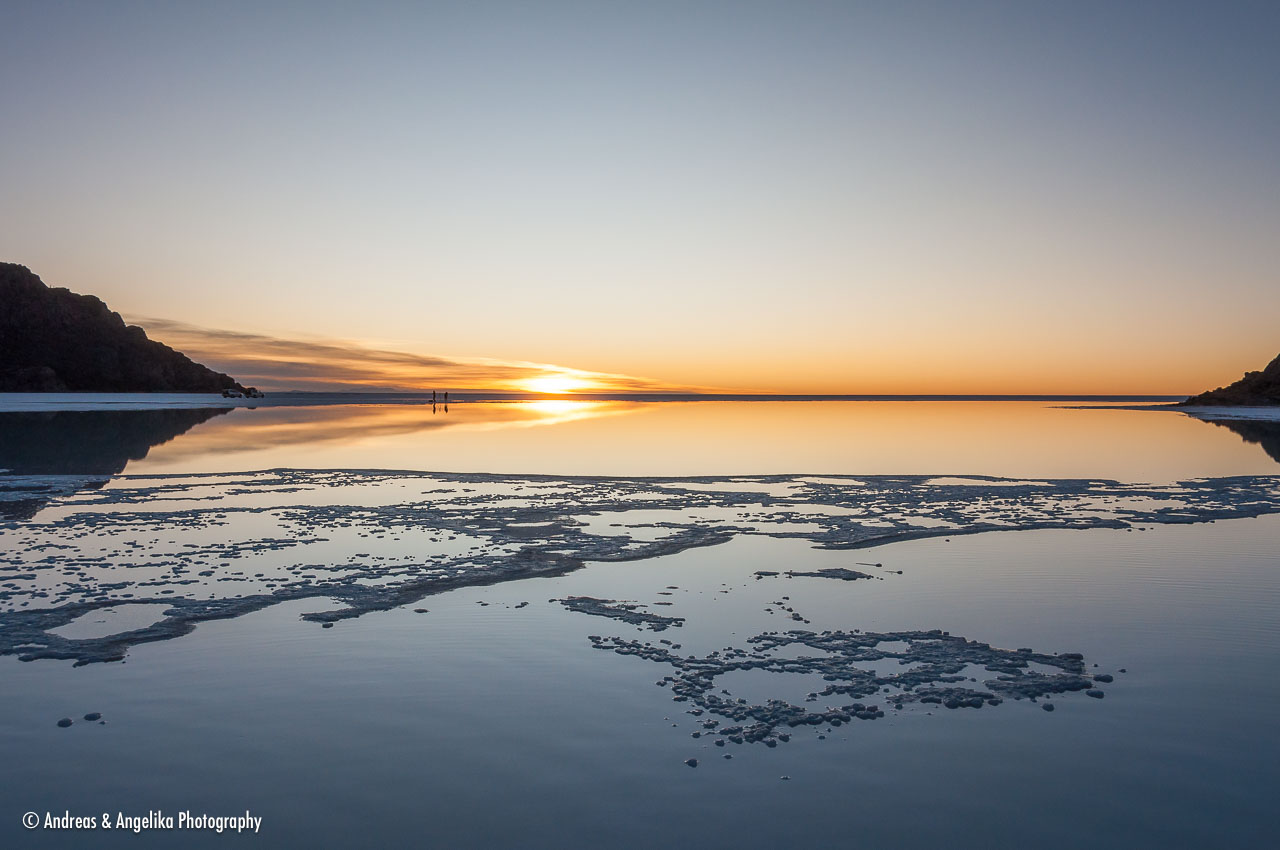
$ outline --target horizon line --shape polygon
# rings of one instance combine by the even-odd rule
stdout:
[[[1163,393],[882,393],[863,394],[855,393],[683,392],[646,391],[612,392],[549,393],[469,388],[450,389],[451,400],[554,400],[558,401],[627,400],[758,400],[762,401],[813,400],[993,400],[1064,401],[1072,400],[1123,401],[1133,400],[1177,401],[1192,397],[1192,393],[1175,394]],[[433,391],[370,389],[366,390],[275,390],[268,395],[323,396],[367,396],[430,397]]]

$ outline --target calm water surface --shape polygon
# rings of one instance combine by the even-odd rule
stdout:
[[[126,663],[88,665],[0,658],[0,847],[174,846],[174,835],[27,832],[17,823],[23,812],[180,811],[262,815],[262,836],[182,834],[183,846],[765,847],[810,844],[868,847],[1073,847],[1266,846],[1279,782],[1280,516],[1138,530],[1036,531],[910,541],[865,550],[817,551],[801,541],[749,538],[645,561],[593,564],[570,575],[457,590],[325,628],[297,618],[324,601],[288,603],[235,619],[205,623],[183,638],[133,647]],[[169,473],[296,467],[617,474],[836,473],[1100,477],[1141,481],[1278,472],[1273,437],[1158,411],[1072,410],[1037,402],[881,402],[849,403],[455,405],[449,410],[379,407],[239,410],[209,416],[0,418],[2,465],[28,472]],[[1101,700],[1065,694],[1051,714],[1024,700],[978,710],[912,709],[872,722],[806,731],[784,746],[714,748],[659,681],[668,667],[591,648],[588,634],[674,640],[700,656],[764,631],[789,628],[771,604],[783,597],[817,629],[942,629],[997,646],[1079,653],[1117,677]],[[684,625],[656,635],[548,602],[571,594],[672,604],[657,611],[687,618]],[[754,577],[755,571],[853,567],[866,560],[903,572],[875,582]],[[800,698],[813,684],[763,674],[765,680],[723,682],[750,696]],[[100,710],[110,723],[56,728],[55,719]]]
[[[150,473],[238,471],[275,468],[407,469],[458,472],[541,473],[557,475],[706,475],[787,473],[910,474],[981,474],[1014,477],[1100,477],[1139,481],[1276,472],[1280,461],[1280,423],[1206,423],[1173,411],[1065,407],[1063,403],[1000,401],[757,402],[656,403],[547,401],[543,402],[454,404],[448,408],[416,405],[350,405],[203,410],[0,413],[0,467],[45,462],[46,471],[82,472],[95,462],[109,472]]]

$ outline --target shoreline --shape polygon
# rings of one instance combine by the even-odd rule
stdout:
[[[1070,405],[1084,409],[1175,409],[1172,404],[1182,400],[1185,396],[1153,395],[920,395],[723,394],[669,393],[586,393],[564,394],[491,392],[476,390],[450,390],[450,403],[597,402],[670,403],[715,402],[1083,402],[1092,404]],[[0,413],[110,410],[215,409],[360,405],[396,405],[429,406],[433,404],[430,394],[384,392],[278,392],[259,398],[225,398],[217,394],[180,393],[0,393]],[[435,404],[446,404],[441,396]]]
[[[1266,422],[1273,421],[1280,421],[1280,405],[1249,405],[1231,406],[1227,405],[1185,406],[1177,403],[1167,404],[1133,405],[1076,405],[1064,406],[1065,409],[1086,410],[1128,410],[1182,413],[1192,418],[1208,422],[1229,420]]]

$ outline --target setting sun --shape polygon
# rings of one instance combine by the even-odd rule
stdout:
[[[553,394],[569,393],[590,388],[593,384],[588,380],[565,374],[550,374],[529,379],[521,382],[522,386],[529,391],[542,393]]]

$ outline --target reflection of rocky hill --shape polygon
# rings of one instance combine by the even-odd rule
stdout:
[[[1261,448],[1274,460],[1280,464],[1280,422],[1248,420],[1210,420],[1213,424],[1227,428],[1238,434],[1248,443],[1260,444]]]
[[[1280,405],[1280,356],[1278,356],[1261,372],[1247,372],[1241,379],[1230,385],[1203,393],[1186,400],[1183,405]]]
[[[11,263],[0,263],[0,392],[216,392],[239,385],[227,375],[210,370],[165,345],[149,339],[141,328],[127,325],[98,298],[49,287],[26,267]]]
[[[15,474],[117,474],[123,471],[128,461],[144,459],[151,447],[168,441],[210,418],[229,412],[229,408],[196,409],[29,412],[0,413],[0,468]]]
[[[152,446],[167,442],[208,419],[229,412],[229,408],[160,410],[21,412],[0,413],[0,498],[0,515],[0,519],[24,519],[32,516],[52,498],[77,490],[100,486],[102,481],[41,482],[35,483],[11,479],[9,475],[76,475],[97,476],[119,474],[130,460],[144,459]]]

